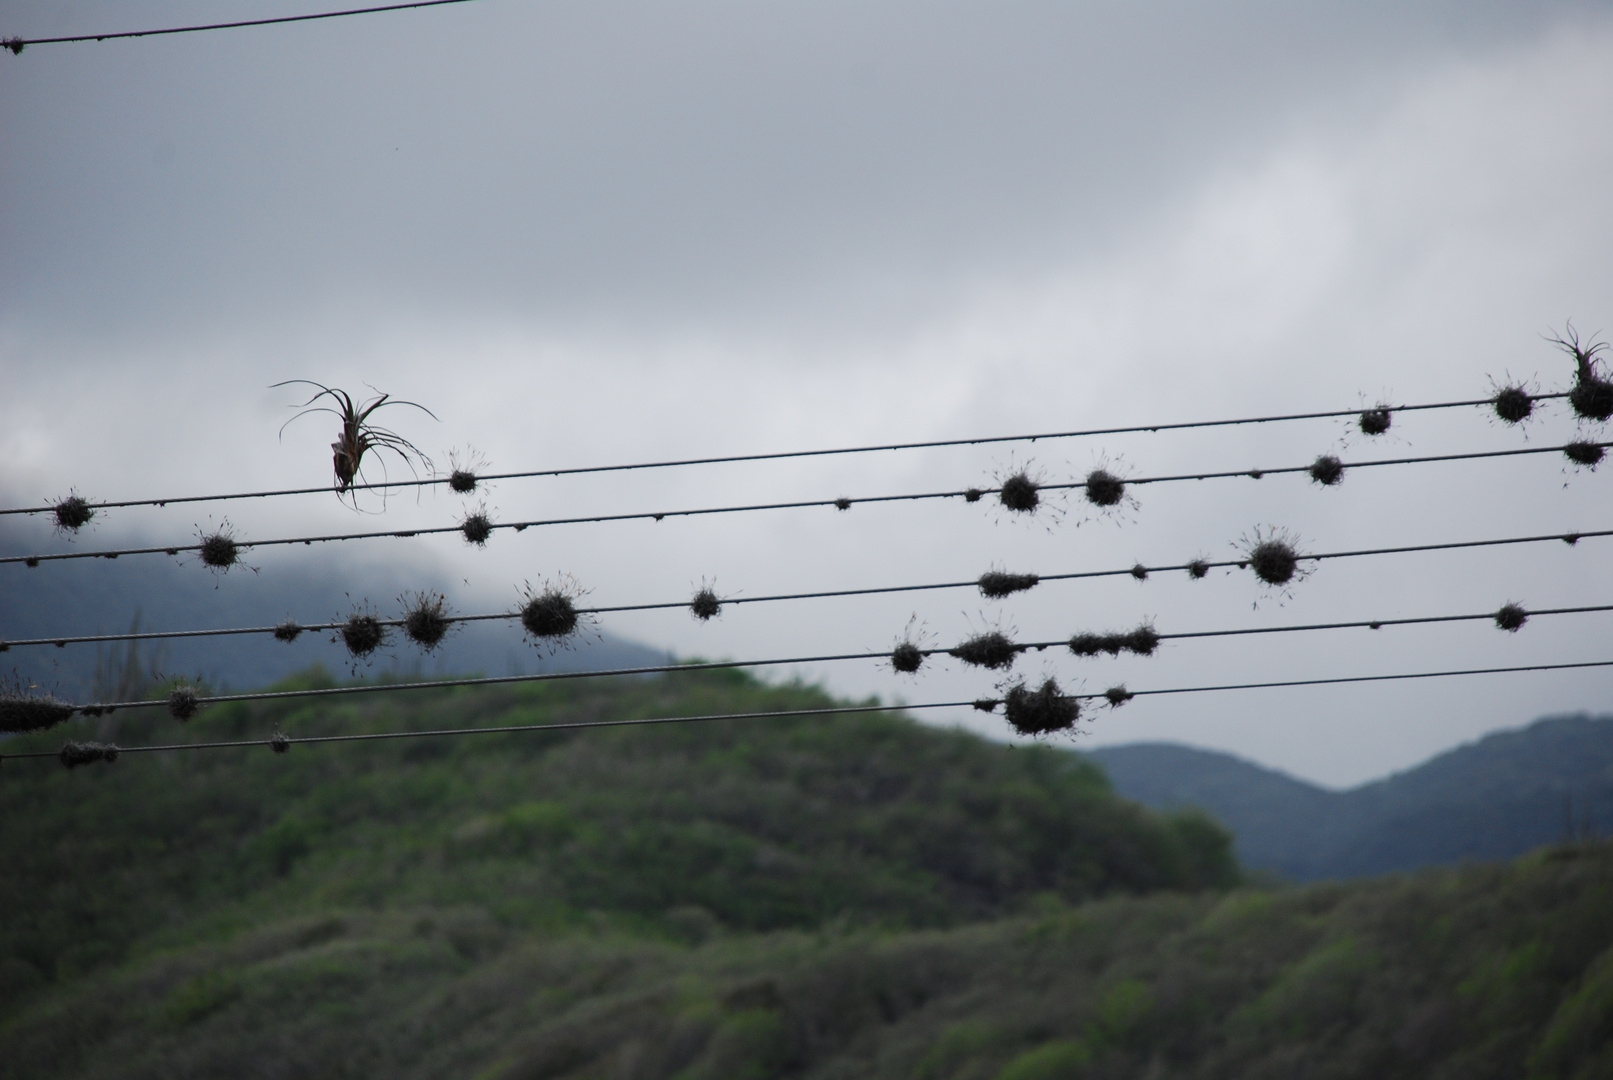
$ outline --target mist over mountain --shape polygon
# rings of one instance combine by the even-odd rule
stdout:
[[[1248,866],[1300,881],[1360,877],[1461,862],[1506,860],[1550,843],[1606,835],[1613,827],[1613,717],[1581,715],[1543,719],[1523,729],[1496,733],[1439,755],[1414,768],[1344,791],[1330,791],[1228,754],[1154,742],[1091,750],[1090,757],[1105,767],[1118,793],[1157,808],[1201,807],[1234,832],[1239,859]]]

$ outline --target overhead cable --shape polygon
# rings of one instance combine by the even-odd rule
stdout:
[[[535,527],[647,520],[788,509],[831,508],[844,512],[855,505],[952,499],[977,502],[990,493],[1005,497],[1009,486],[861,497],[846,497],[649,512],[634,512],[496,523],[484,517],[477,521],[476,543],[482,543],[495,530],[523,531]],[[235,562],[238,551],[265,547],[461,533],[469,538],[468,521],[457,525],[250,540],[226,537],[230,557],[224,568]],[[21,563],[34,568],[43,562],[156,554],[177,555],[183,552],[202,552],[206,559],[209,545],[218,539],[209,537],[196,544],[175,545],[0,557],[0,565]],[[1351,463],[1332,461],[1341,470],[1521,456],[1565,451],[1567,445],[1362,461]],[[1315,472],[1317,465],[1307,465],[1122,479],[1125,486],[1171,482],[1245,477],[1258,480],[1265,476]],[[1045,483],[1025,480],[1033,500],[1039,492],[1088,488],[1089,482]],[[1613,442],[1568,444],[1606,449]]]
[[[1089,437],[1236,426],[1355,416],[1368,412],[1396,413],[1493,405],[1497,398],[1264,416],[1242,418],[1035,433],[865,445],[847,447],[688,458],[599,466],[589,466],[463,475],[474,483],[503,480],[590,474],[912,450],[1058,440]],[[326,486],[86,503],[92,509],[212,502],[331,493],[335,488]],[[348,485],[343,491],[387,490],[453,484],[454,475],[427,478]],[[51,513],[54,506],[1,508],[0,515]],[[1567,393],[1527,395],[1531,402],[1567,397]]]

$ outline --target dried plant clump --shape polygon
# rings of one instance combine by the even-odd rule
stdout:
[[[1040,485],[1030,477],[1026,470],[1021,469],[1002,482],[999,491],[999,500],[1004,507],[1014,512],[1025,513],[1034,512],[1040,504]]]
[[[1496,628],[1509,632],[1515,633],[1524,626],[1528,618],[1528,614],[1524,608],[1518,604],[1509,602],[1497,611],[1494,617]]]
[[[1103,653],[1116,657],[1120,652],[1128,652],[1143,656],[1151,656],[1157,649],[1160,638],[1154,627],[1146,622],[1131,631],[1105,634],[1085,633],[1076,634],[1068,642],[1069,649],[1075,656],[1090,657]]]
[[[1360,431],[1367,436],[1376,436],[1384,434],[1390,430],[1392,422],[1392,416],[1391,409],[1385,405],[1379,405],[1372,408],[1364,410],[1359,415],[1358,423]]]
[[[48,694],[37,694],[33,686],[24,684],[20,679],[14,677],[0,682],[0,732],[17,733],[45,730],[65,721],[77,711],[75,707]]]
[[[390,395],[381,394],[361,404],[345,391],[307,380],[298,379],[276,383],[275,387],[299,384],[315,387],[319,391],[299,407],[300,411],[281,430],[304,415],[323,412],[337,416],[341,425],[337,440],[331,444],[337,494],[348,493],[359,478],[366,454],[388,452],[398,456],[413,472],[416,461],[430,471],[431,460],[413,444],[396,433],[373,423],[371,419],[376,412],[387,405],[406,405],[419,409],[436,419],[430,410],[414,402],[390,400]],[[328,397],[330,405],[315,405]]]
[[[1288,586],[1299,574],[1299,555],[1295,539],[1284,530],[1256,528],[1254,540],[1245,542],[1245,560],[1248,566],[1263,583],[1276,587]]]
[[[897,673],[912,674],[920,670],[925,658],[923,650],[914,642],[904,640],[895,647],[891,654],[890,659],[891,666]]]
[[[1525,386],[1513,384],[1500,389],[1493,400],[1493,407],[1498,418],[1509,425],[1516,425],[1528,419],[1532,414],[1534,407],[1534,398]]]
[[[203,564],[214,570],[225,571],[240,562],[240,546],[234,537],[228,521],[210,534],[202,534],[199,547],[199,554]]]
[[[520,621],[527,632],[536,639],[558,642],[575,633],[582,624],[582,615],[574,603],[583,593],[569,576],[563,576],[558,584],[546,583],[542,591],[533,590],[529,584],[522,588],[523,602],[519,612]]]
[[[1004,699],[1006,718],[1015,731],[1023,735],[1037,735],[1072,729],[1079,718],[1081,708],[1077,699],[1063,695],[1054,679],[1047,677],[1037,689],[1031,690],[1022,682],[1016,683],[1006,691]]]
[[[1583,419],[1601,422],[1613,417],[1613,383],[1603,377],[1597,369],[1597,356],[1609,346],[1603,342],[1582,343],[1573,327],[1570,323],[1562,336],[1552,335],[1548,340],[1573,356],[1576,364],[1576,381],[1569,393],[1569,401],[1575,413]]]
[[[1343,463],[1334,455],[1322,455],[1317,458],[1308,471],[1311,479],[1315,482],[1324,486],[1334,486],[1341,482],[1345,471]]]
[[[1122,683],[1105,691],[1103,695],[1110,708],[1117,708],[1132,699],[1136,695],[1128,690]]]
[[[1196,580],[1200,580],[1207,576],[1210,568],[1208,561],[1202,558],[1197,558],[1187,564],[1186,569],[1191,579]]]
[[[193,718],[200,709],[199,695],[194,687],[187,685],[178,685],[171,689],[167,698],[167,709],[171,716],[183,722]]]
[[[1089,503],[1101,507],[1112,507],[1120,503],[1125,495],[1126,486],[1123,480],[1104,469],[1098,468],[1089,473],[1085,482],[1085,497]]]
[[[301,634],[303,628],[293,620],[288,618],[274,628],[273,635],[276,640],[288,643],[295,641]]]
[[[982,596],[991,599],[1000,599],[1035,587],[1039,582],[1039,576],[1035,574],[1017,574],[998,571],[990,571],[980,576],[977,584]]]
[[[291,740],[284,732],[276,731],[272,735],[269,741],[270,749],[277,754],[283,754],[288,752],[291,746]]]
[[[62,747],[57,756],[62,765],[69,769],[98,762],[112,763],[116,761],[120,753],[120,748],[115,745],[92,742],[68,742]]]
[[[368,657],[384,644],[387,636],[387,628],[374,614],[364,611],[354,611],[340,628],[340,637],[351,655],[356,658]]]
[[[61,500],[54,506],[53,513],[55,529],[59,534],[76,533],[91,521],[96,515],[96,511],[83,497],[71,492],[68,497]]]
[[[1563,450],[1566,457],[1577,466],[1585,467],[1593,469],[1602,461],[1605,455],[1605,448],[1596,443],[1585,440],[1577,440],[1564,445]]]
[[[467,514],[460,524],[459,529],[466,542],[481,547],[485,546],[493,530],[493,524],[484,507]]]
[[[402,626],[407,637],[428,652],[433,651],[444,639],[452,628],[454,621],[449,612],[444,595],[421,591],[414,594],[412,598],[404,596],[405,610]]]
[[[706,622],[720,614],[722,605],[720,599],[710,585],[702,584],[701,588],[694,594],[689,606],[691,614],[702,622]]]
[[[1022,648],[999,631],[989,631],[971,637],[949,651],[950,655],[968,664],[993,670],[1010,668]]]

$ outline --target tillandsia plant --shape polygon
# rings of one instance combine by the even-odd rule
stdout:
[[[391,399],[390,395],[382,393],[366,401],[358,402],[347,392],[308,380],[294,379],[272,385],[276,387],[299,384],[316,387],[318,392],[296,408],[302,410],[281,428],[310,413],[329,413],[339,418],[341,427],[338,438],[332,445],[336,492],[356,499],[351,490],[359,480],[366,453],[378,457],[382,451],[389,451],[398,456],[414,472],[416,461],[429,472],[433,468],[430,458],[404,437],[372,422],[373,414],[386,405],[406,405],[419,409],[436,420],[436,415],[424,406],[414,402]],[[324,399],[329,399],[329,404],[317,404]]]

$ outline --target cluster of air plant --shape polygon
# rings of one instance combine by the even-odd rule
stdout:
[[[579,611],[576,602],[588,593],[568,574],[561,574],[555,580],[546,581],[541,589],[535,589],[527,582],[519,590],[518,616],[525,631],[540,645],[546,645],[552,650],[566,645],[580,632],[592,625],[593,619],[589,613]]]
[[[1002,599],[1019,592],[1030,590],[1040,583],[1039,575],[1029,573],[1019,574],[994,569],[984,574],[978,579],[977,586],[982,596],[988,599]]]
[[[52,508],[54,528],[58,535],[76,534],[86,525],[97,516],[97,512],[87,500],[74,491],[70,491],[68,496],[58,501]]]
[[[1068,649],[1075,655],[1081,657],[1092,657],[1102,653],[1117,657],[1122,651],[1142,656],[1152,656],[1159,644],[1161,638],[1151,623],[1146,622],[1131,631],[1105,633],[1101,634],[1086,632],[1076,634],[1068,641]]]
[[[714,583],[707,583],[704,578],[690,601],[689,610],[692,616],[702,622],[706,622],[721,614],[722,602],[714,588]]]
[[[1005,691],[1003,701],[1007,721],[1018,734],[1030,736],[1047,734],[1072,729],[1080,718],[1080,704],[1076,697],[1065,695],[1052,677],[1046,677],[1035,690],[1022,681],[1010,685]]]
[[[902,674],[914,674],[919,671],[932,648],[934,642],[915,612],[911,617],[903,634],[892,650],[888,661],[893,671]]]
[[[216,528],[205,530],[198,526],[197,531],[199,544],[198,553],[202,563],[215,573],[224,573],[241,562],[241,543],[237,540],[232,526],[227,518]]]
[[[74,705],[60,700],[52,694],[42,691],[38,685],[24,680],[13,671],[12,675],[0,680],[0,733],[21,733],[44,730],[66,721],[78,710]]]

